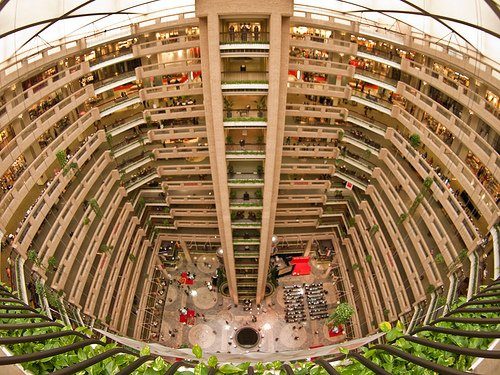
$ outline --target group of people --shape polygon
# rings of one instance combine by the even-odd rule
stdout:
[[[306,316],[304,302],[304,291],[301,285],[292,285],[290,286],[284,286],[285,315],[285,321],[288,323],[297,323],[306,321]]]
[[[254,25],[253,30],[250,24],[243,23],[239,25],[239,30],[232,24],[228,27],[229,37],[229,41],[233,42],[233,41],[237,40],[237,34],[239,33],[240,38],[239,38],[242,42],[253,41],[260,41],[260,29],[258,25]],[[253,35],[253,40],[252,38]]]
[[[309,311],[310,319],[312,320],[323,319],[328,317],[327,307],[327,303],[325,297],[325,292],[323,288],[323,283],[314,283],[304,286],[307,298],[307,302]]]

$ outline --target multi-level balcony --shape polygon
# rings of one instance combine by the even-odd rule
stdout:
[[[116,112],[141,103],[138,92],[133,92],[130,96],[120,97],[103,102],[98,104],[101,115],[101,119]]]
[[[337,62],[333,61],[329,61],[305,58],[289,57],[289,69],[293,70],[310,72],[335,76],[342,76],[353,77],[355,71],[355,67],[351,65]]]
[[[221,57],[235,57],[239,56],[264,57],[268,55],[269,51],[269,33],[260,31],[257,33],[250,32],[242,35],[241,32],[223,32],[219,34],[220,46],[220,51]]]
[[[500,116],[500,110],[496,107],[492,106],[486,99],[477,94],[467,87],[450,78],[446,77],[438,71],[430,67],[427,67],[419,63],[406,59],[402,59],[401,70],[428,83],[459,102],[477,115],[496,130],[498,133],[500,130],[499,122]]]
[[[414,104],[438,121],[467,147],[471,151],[476,155],[487,168],[493,171],[500,165],[500,159],[495,149],[489,144],[477,133],[470,128],[466,123],[443,106],[410,86],[400,82],[398,85],[398,93],[402,95],[405,99]]]
[[[402,69],[402,58],[398,54],[391,50],[385,50],[378,48],[367,48],[366,46],[358,44],[358,49],[356,55],[361,58],[368,59],[378,62],[397,69]]]
[[[221,73],[221,89],[224,94],[258,94],[267,93],[269,87],[268,71],[225,71]]]
[[[169,145],[166,147],[154,149],[153,153],[157,160],[166,159],[177,159],[181,158],[190,159],[201,159],[205,158],[209,156],[208,146],[204,145],[191,145],[182,143],[180,144]]]
[[[495,221],[498,216],[498,210],[496,204],[490,194],[480,182],[474,174],[464,162],[440,140],[438,136],[428,129],[419,121],[403,109],[395,106],[393,109],[393,117],[397,119],[408,129],[411,134],[418,134],[421,138],[422,143],[432,152],[458,181],[482,214],[487,222],[491,223]]]
[[[364,69],[356,69],[356,70],[352,78],[360,80],[364,82],[372,84],[390,91],[395,92],[398,81],[395,79],[390,78],[383,74],[369,71]]]
[[[188,59],[176,60],[163,63],[159,63],[139,66],[135,69],[135,73],[138,79],[142,80],[142,79],[159,76],[164,76],[178,74],[188,72],[197,72],[201,71],[201,59],[197,58]]]
[[[70,111],[74,110],[82,104],[93,95],[93,89],[90,85],[81,89],[59,103],[39,117],[26,127],[13,139],[9,143],[6,147],[1,150],[0,155],[0,160],[1,164],[0,171],[0,175],[4,173],[26,149],[36,142],[39,137],[67,115]]]
[[[265,159],[265,151],[263,145],[255,144],[246,144],[244,148],[240,146],[236,145],[226,145],[226,159],[229,161],[234,161],[243,160],[247,161],[256,160],[261,160]]]
[[[169,52],[179,50],[184,50],[192,48],[198,47],[200,42],[199,39],[199,35],[183,35],[181,36],[172,37],[167,39],[159,40],[137,44],[132,47],[133,57],[143,57],[154,54]]]
[[[152,109],[148,109],[144,111],[145,118],[149,118],[153,121],[169,120],[180,119],[203,117],[205,116],[205,113],[203,104],[190,104],[186,105],[167,107]]]
[[[345,41],[337,39],[323,37],[321,36],[304,34],[294,33],[296,34],[291,34],[290,45],[301,48],[312,49],[324,50],[330,52],[342,53],[349,55],[355,55],[357,51],[357,44],[349,41]]]
[[[245,128],[249,129],[258,128],[265,128],[267,125],[267,111],[263,110],[255,110],[244,108],[239,108],[235,109],[227,110],[224,112],[225,118],[224,116],[223,124],[224,128]]]
[[[360,91],[356,90],[352,90],[352,94],[349,99],[355,102],[371,108],[375,109],[384,114],[391,115],[391,110],[393,106],[393,103],[374,95]]]
[[[86,74],[89,72],[89,67],[88,62],[83,62],[62,71],[49,77],[24,91],[9,101],[0,108],[0,123],[5,124],[12,121],[25,111],[51,93],[59,89]]]
[[[330,120],[323,125],[328,125],[334,122],[331,120],[341,120],[346,118],[348,112],[345,108],[326,106],[327,105],[301,104],[287,103],[286,108],[286,116],[294,117],[299,124],[306,125],[310,123],[316,127],[318,119],[328,119]]]
[[[288,88],[287,93],[292,94],[308,95],[323,96],[342,99],[347,99],[351,98],[351,88],[347,86],[341,85],[337,85],[326,83],[317,83],[297,81],[287,83]]]
[[[127,73],[117,75],[117,76],[101,80],[93,84],[95,92],[95,96],[101,94],[109,90],[111,90],[122,85],[128,84],[128,83],[136,81],[137,79],[135,72],[125,72]]]
[[[159,86],[148,87],[140,90],[139,95],[141,101],[157,99],[161,99],[171,97],[194,96],[203,94],[203,89],[202,82],[195,82],[185,81],[187,82],[176,84],[171,84]]]

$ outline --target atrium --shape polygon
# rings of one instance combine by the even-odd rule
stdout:
[[[0,374],[285,374],[500,374],[500,136],[500,9],[497,0],[428,1],[424,0],[106,0],[0,0]]]

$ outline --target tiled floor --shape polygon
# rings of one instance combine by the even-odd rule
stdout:
[[[182,271],[189,271],[196,274],[196,280],[191,289],[198,291],[196,296],[188,295],[184,292],[185,286],[178,287],[175,281],[169,288],[166,299],[162,322],[160,343],[173,347],[178,347],[184,344],[190,347],[196,343],[206,352],[218,352],[243,353],[247,351],[237,346],[235,340],[235,331],[244,326],[250,326],[260,331],[261,339],[259,344],[250,351],[273,352],[308,348],[313,346],[334,344],[343,341],[343,337],[330,338],[324,320],[306,321],[300,329],[298,324],[288,324],[284,322],[284,306],[282,285],[286,285],[319,282],[324,282],[324,289],[328,291],[326,298],[329,305],[332,309],[337,302],[337,291],[334,285],[327,281],[327,270],[323,266],[312,261],[312,274],[307,276],[288,276],[280,279],[280,285],[275,293],[264,301],[260,309],[254,305],[252,311],[244,311],[241,304],[236,308],[228,297],[224,297],[218,293],[209,291],[205,284],[215,271],[218,259],[209,257],[201,257],[197,262],[197,268],[193,265],[185,265],[177,270],[170,272],[174,280],[178,279]],[[179,323],[179,310],[182,306],[193,310],[200,314],[193,327]],[[257,322],[252,323],[252,315],[257,316]],[[209,263],[213,265],[211,269],[204,263]]]

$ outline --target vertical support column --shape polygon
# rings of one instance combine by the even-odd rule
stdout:
[[[81,316],[80,308],[76,308],[75,311],[75,315],[79,324],[79,325],[84,326],[85,326],[84,322]]]
[[[71,326],[71,322],[67,313],[67,311],[64,305],[64,301],[62,297],[60,297],[59,299],[61,306],[60,304],[60,309],[59,311],[62,317],[65,324],[69,326]]]
[[[414,312],[411,319],[409,324],[405,332],[405,334],[409,334],[413,329],[415,325],[420,312],[420,307],[417,305],[416,305],[412,308],[414,308]]]
[[[472,298],[475,293],[477,289],[478,271],[478,256],[476,251],[473,252],[469,254],[470,266],[469,281],[467,293],[467,301],[468,301]]]
[[[494,262],[493,279],[496,280],[500,277],[500,245],[499,240],[498,229],[497,225],[494,225],[490,230],[491,236],[492,234],[493,246],[493,258]]]
[[[430,320],[431,320],[436,303],[437,299],[437,293],[435,292],[434,291],[431,295],[431,300],[427,309],[425,317],[423,323],[425,325],[429,324]]]
[[[258,273],[256,302],[260,304],[265,295],[265,291],[269,267],[276,212],[280,177],[285,121],[285,110],[286,106],[289,52],[290,17],[279,13],[271,13],[270,20],[270,43],[268,67],[269,71],[268,112],[268,119],[266,135],[266,158],[264,172],[263,206],[262,217],[262,225],[260,242],[259,269]]]
[[[45,311],[47,316],[51,319],[53,319],[48,301],[44,292],[39,297],[41,301],[41,305],[42,305]],[[45,290],[45,280],[41,279],[39,281],[44,287]]]
[[[188,249],[185,241],[184,240],[180,240],[180,246],[182,250],[188,264],[192,264],[192,259]]]
[[[310,238],[307,242],[305,250],[303,255],[304,257],[308,257],[310,253],[312,248],[313,238]]]
[[[446,303],[444,307],[442,315],[446,315],[449,311],[452,304],[453,304],[456,292],[457,280],[455,273],[453,273],[449,276],[450,284],[447,295],[446,302]]]
[[[17,289],[19,292],[20,298],[27,304],[29,304],[29,301],[27,293],[26,286],[24,271],[24,266],[25,260],[20,256],[19,255],[16,259],[16,276]]]
[[[225,139],[223,125],[223,99],[221,85],[221,63],[219,39],[219,19],[217,14],[211,12],[206,17],[200,17],[200,44],[205,115],[211,170],[213,182],[217,216],[225,269],[230,294],[234,302],[238,304],[238,298],[231,223],[229,204],[229,192],[227,178]]]

